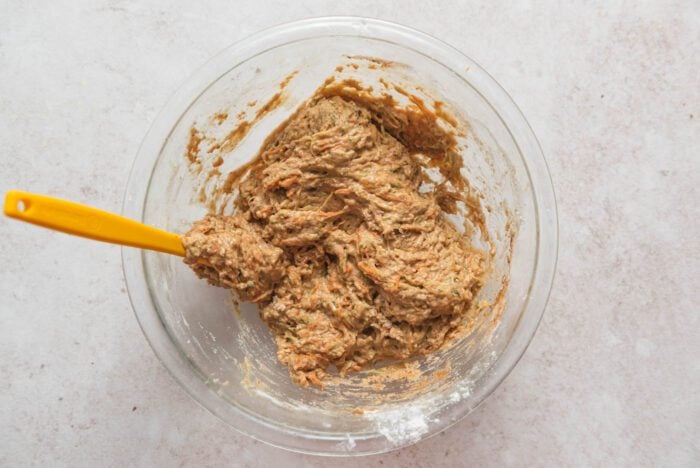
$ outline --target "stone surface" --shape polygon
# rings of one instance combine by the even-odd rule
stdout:
[[[405,450],[360,461],[366,466],[700,466],[700,226],[698,219],[700,168],[700,10],[694,0],[627,3],[615,1],[581,2],[305,1],[291,2],[243,1],[172,2],[78,1],[31,2],[4,0],[0,2],[0,159],[0,191],[18,187],[118,211],[133,157],[151,121],[173,91],[202,63],[228,44],[265,27],[297,18],[331,14],[357,14],[398,21],[446,40],[486,68],[513,96],[537,133],[549,163],[559,203],[561,237],[558,273],[546,315],[528,352],[503,385],[470,417],[443,433]],[[353,459],[333,460],[289,453],[254,441],[230,429],[191,400],[156,360],[133,317],[122,278],[119,249],[0,219],[0,461],[2,465],[280,466],[355,466]]]

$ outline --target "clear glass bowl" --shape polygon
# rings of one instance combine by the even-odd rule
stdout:
[[[191,125],[224,108],[233,113],[250,101],[270,98],[283,78],[295,70],[300,71],[288,85],[286,103],[261,121],[225,161],[226,170],[241,165],[256,153],[264,137],[318,87],[337,65],[349,62],[348,56],[372,56],[406,64],[379,71],[392,81],[415,84],[445,104],[470,125],[463,152],[465,174],[491,209],[487,218],[488,230],[496,241],[496,267],[487,280],[483,298],[493,299],[505,274],[510,278],[505,307],[497,324],[489,321],[450,348],[412,362],[412,377],[378,383],[383,369],[355,374],[345,383],[330,385],[326,391],[299,388],[290,381],[287,370],[276,362],[274,340],[252,306],[244,305],[240,314],[234,313],[228,293],[197,279],[178,257],[123,248],[123,266],[131,302],[139,322],[154,351],[178,382],[203,406],[236,429],[261,441],[296,451],[329,455],[382,453],[412,443],[439,432],[467,415],[500,384],[524,353],[544,312],[554,274],[557,251],[557,219],[553,190],[543,155],[531,128],[506,92],[479,66],[453,48],[425,34],[388,22],[359,18],[333,17],[300,21],[268,29],[226,49],[200,69],[169,101],[144,139],[129,180],[122,214],[174,232],[183,232],[206,211],[195,199],[199,181],[189,175],[184,152]],[[508,218],[520,225],[513,241],[512,262],[508,263]],[[348,70],[362,79],[371,79],[374,66]]]

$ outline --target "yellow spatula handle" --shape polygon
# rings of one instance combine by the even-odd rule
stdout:
[[[183,256],[185,252],[180,236],[104,211],[76,203],[37,194],[18,191],[11,191],[6,194],[4,206],[4,214],[10,217],[59,231],[96,240],[158,251]]]

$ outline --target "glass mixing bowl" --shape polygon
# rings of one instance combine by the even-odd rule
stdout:
[[[140,149],[129,179],[123,210],[125,216],[175,232],[183,232],[207,211],[196,199],[201,178],[191,176],[184,153],[191,126],[224,109],[232,116],[252,101],[263,101],[279,90],[278,84],[293,71],[298,71],[285,90],[285,102],[254,126],[246,138],[226,157],[224,168],[230,170],[253,158],[265,136],[309,96],[338,65],[354,61],[358,67],[346,67],[345,74],[369,81],[380,76],[419,90],[439,100],[469,126],[462,138],[463,171],[487,209],[487,228],[494,242],[495,260],[480,299],[493,300],[507,278],[506,301],[499,320],[484,320],[455,345],[427,357],[412,360],[397,378],[391,377],[389,364],[356,374],[323,390],[297,387],[276,359],[274,340],[253,306],[244,304],[239,314],[234,312],[228,292],[196,278],[178,257],[123,248],[123,268],[133,308],[146,337],[160,360],[195,400],[234,428],[261,441],[296,451],[330,455],[379,453],[404,446],[436,433],[464,417],[498,386],[525,352],[543,313],[553,279],[557,250],[557,219],[553,190],[542,152],[530,127],[507,93],[479,66],[453,48],[425,34],[388,22],[359,18],[332,17],[298,21],[263,31],[229,48],[207,63],[176,93],[156,119]],[[382,69],[366,57],[388,59],[399,65]]]

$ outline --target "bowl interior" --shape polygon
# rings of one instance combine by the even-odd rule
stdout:
[[[350,451],[377,452],[407,444],[447,426],[475,407],[494,386],[492,370],[518,332],[532,335],[533,327],[523,333],[520,326],[536,269],[538,250],[538,210],[529,172],[520,146],[496,105],[485,98],[482,76],[467,69],[455,70],[416,48],[357,30],[351,35],[338,34],[338,28],[316,28],[314,33],[279,42],[255,53],[237,54],[237,61],[210,66],[205,86],[199,88],[179,115],[169,115],[171,124],[151,172],[133,173],[131,182],[145,186],[142,222],[180,233],[207,212],[198,195],[201,190],[214,191],[223,180],[205,177],[212,160],[203,161],[204,171],[194,175],[184,154],[192,125],[218,127],[223,133],[235,126],[238,113],[254,113],[258,106],[279,91],[279,83],[297,71],[284,90],[282,104],[254,125],[246,137],[225,158],[220,170],[225,174],[253,158],[265,137],[332,75],[355,78],[378,89],[380,77],[430,99],[444,102],[448,110],[466,125],[459,142],[464,164],[462,171],[480,197],[493,246],[485,245],[475,233],[474,241],[495,249],[493,266],[479,300],[495,301],[502,290],[506,295],[502,311],[487,307],[471,333],[449,348],[399,367],[390,362],[328,384],[325,390],[300,388],[291,382],[286,369],[277,362],[273,338],[252,304],[243,304],[239,313],[235,312],[229,293],[196,278],[179,258],[151,252],[139,253],[139,270],[145,279],[146,289],[173,357],[163,358],[174,374],[200,380],[204,384],[195,390],[185,384],[199,401],[235,427],[270,442],[300,450],[329,453]],[[395,65],[380,68],[366,56],[391,60]],[[141,316],[140,305],[134,302],[146,335],[155,333]],[[211,115],[225,113],[230,117],[223,123],[212,124]],[[171,358],[179,362],[177,370],[166,361]]]

